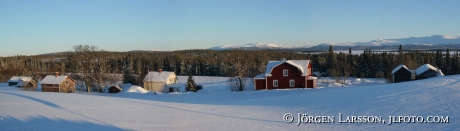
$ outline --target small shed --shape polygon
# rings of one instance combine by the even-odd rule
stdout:
[[[118,93],[122,91],[122,87],[121,89],[118,85],[113,85],[115,86],[110,86],[108,89],[108,93]]]
[[[317,84],[317,77],[312,76],[308,76],[307,79],[307,87],[314,88],[318,87],[317,86],[316,82]]]
[[[68,76],[59,76],[59,74],[57,71],[55,75],[48,75],[43,79],[40,82],[42,86],[42,91],[45,92],[53,92],[70,93],[74,93],[75,91],[75,80],[74,80]]]
[[[12,86],[16,85],[18,87],[29,87],[36,88],[38,86],[37,82],[38,82],[35,78],[26,76],[13,76],[8,82],[9,84],[7,85]]]
[[[160,68],[157,72],[155,71],[149,72],[146,76],[143,82],[144,84],[144,89],[148,90],[149,91],[159,92],[166,93],[171,92],[175,92],[179,91],[180,86],[178,86],[176,85],[177,81],[177,77],[175,73],[174,72],[162,71]]]
[[[444,75],[440,69],[436,68],[429,64],[425,64],[421,66],[415,70],[416,79],[418,80],[421,79],[432,78],[430,77],[444,76]]]
[[[392,70],[392,73],[393,83],[397,83],[406,81],[410,81],[414,79],[413,78],[414,73],[404,65],[400,65],[398,66]]]

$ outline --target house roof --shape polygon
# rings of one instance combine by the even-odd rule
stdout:
[[[415,74],[418,75],[424,73],[426,71],[431,69],[432,70],[436,71],[440,70],[434,67],[429,64],[425,64],[421,66],[415,70]]]
[[[254,79],[265,79],[265,75],[264,74],[260,74],[256,76],[255,75]]]
[[[174,72],[162,71],[161,73],[154,71],[150,72],[146,75],[146,76],[144,80],[145,83],[145,81],[160,82],[167,82],[172,75],[173,77]]]
[[[47,76],[39,82],[42,84],[60,84],[63,80],[67,78],[69,76],[57,76],[57,77],[54,75],[47,75]]]
[[[408,69],[405,65],[400,65],[398,66],[394,69],[393,69],[391,74],[393,74],[400,69],[403,68],[412,73],[414,73],[412,71]]]
[[[33,79],[33,77],[21,76],[14,76],[9,80],[6,82],[12,82],[27,81],[31,81],[29,80]]]
[[[28,81],[22,81],[18,82],[17,86],[24,86],[28,85]]]
[[[117,85],[113,85],[115,86],[111,86],[110,88],[114,87],[115,88],[121,90],[123,89],[121,88]]]
[[[284,63],[287,63],[293,66],[298,68],[302,73],[302,76],[307,76],[307,71],[308,65],[310,62],[310,60],[290,60],[284,61],[284,60],[282,61],[269,61],[266,67],[265,76],[271,76],[271,71],[272,73],[273,68]]]

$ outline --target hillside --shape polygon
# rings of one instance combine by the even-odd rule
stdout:
[[[394,84],[384,84],[369,86],[343,87],[327,87],[314,89],[273,90],[230,92],[226,89],[225,81],[201,77],[196,79],[204,85],[204,89],[196,93],[154,94],[150,93],[142,94],[125,94],[77,93],[70,94],[22,91],[14,87],[7,87],[6,83],[0,84],[0,130],[136,130],[250,130],[399,130],[460,130],[459,122],[460,112],[460,75],[456,75]],[[449,123],[398,123],[388,124],[388,116],[399,116],[449,116]],[[338,123],[339,112],[345,116],[381,116],[387,123],[383,124],[377,123],[373,124],[367,123]],[[324,123],[320,124],[308,123],[297,125],[297,113],[304,113],[311,116],[335,116],[335,123]],[[295,115],[295,121],[289,124],[283,121],[284,113],[291,113]]]

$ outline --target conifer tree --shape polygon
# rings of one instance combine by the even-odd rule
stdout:
[[[189,74],[187,81],[186,87],[185,89],[186,91],[190,91],[197,92],[198,91],[196,87],[196,84],[193,77],[191,72],[189,70],[188,76]]]

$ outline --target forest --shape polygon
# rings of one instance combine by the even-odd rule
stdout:
[[[371,78],[385,78],[391,83],[391,71],[397,66],[404,63],[409,69],[414,70],[422,64],[430,64],[442,70],[444,74],[449,75],[460,74],[459,56],[458,51],[450,51],[448,48],[444,51],[417,51],[403,52],[401,45],[398,52],[380,52],[376,53],[368,49],[359,54],[352,53],[350,48],[348,53],[334,53],[333,46],[329,46],[329,50],[321,53],[309,54],[291,51],[267,50],[225,50],[221,51],[211,50],[190,50],[168,51],[149,51],[127,52],[111,52],[102,50],[95,46],[87,45],[75,45],[71,51],[49,55],[21,56],[22,55],[4,57],[0,57],[0,81],[5,82],[13,76],[32,76],[39,80],[58,71],[60,74],[71,73],[71,77],[87,87],[89,87],[81,90],[94,91],[100,91],[104,86],[112,83],[105,81],[118,81],[112,78],[113,74],[123,74],[123,78],[124,83],[131,83],[136,85],[140,85],[146,74],[150,71],[154,71],[161,69],[164,71],[173,71],[178,75],[187,76],[189,73],[195,76],[216,76],[239,77],[253,77],[264,72],[267,61],[284,59],[289,60],[311,60],[314,71],[327,76],[335,78],[337,82],[341,82],[348,77]]]

